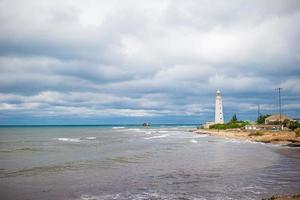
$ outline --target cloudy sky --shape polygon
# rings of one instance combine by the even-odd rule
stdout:
[[[108,0],[63,0],[0,0],[0,124],[96,124],[119,123],[140,123],[146,121],[154,123],[197,123],[214,119],[214,97],[216,89],[220,89],[223,94],[225,121],[237,112],[237,118],[254,120],[257,115],[257,104],[261,104],[262,113],[277,113],[277,100],[276,87],[282,87],[283,112],[293,117],[300,118],[300,0],[219,1],[203,0]]]

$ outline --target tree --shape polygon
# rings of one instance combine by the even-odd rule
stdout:
[[[238,122],[236,114],[235,113],[232,117],[232,120],[231,118],[230,123],[234,123]]]
[[[264,124],[265,123],[265,119],[270,116],[272,115],[266,114],[267,115],[260,114],[259,117],[258,117],[256,122],[258,123],[256,124]]]
[[[298,128],[300,128],[300,123],[297,121],[289,121],[289,123],[287,127],[292,130],[294,130]]]

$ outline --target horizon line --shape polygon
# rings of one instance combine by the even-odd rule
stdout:
[[[142,123],[137,123],[131,124],[132,123],[128,124],[0,124],[0,127],[13,127],[20,126],[18,127],[35,126],[141,126],[144,124]],[[155,123],[151,124],[151,123],[149,124],[154,126],[161,125],[200,125],[203,123]]]

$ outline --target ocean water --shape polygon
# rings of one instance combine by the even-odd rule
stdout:
[[[291,194],[300,193],[300,149],[281,146],[226,139],[204,135],[198,135],[189,131],[197,128],[192,126],[159,126],[148,128],[136,126],[77,126],[73,127],[0,127],[0,199],[10,200],[78,200],[135,199],[139,200],[148,199],[154,200],[159,199],[259,199],[277,194]]]

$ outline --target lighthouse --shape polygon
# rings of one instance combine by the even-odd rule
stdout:
[[[220,90],[217,90],[216,93],[215,111],[215,124],[224,124],[223,111],[222,98]]]

